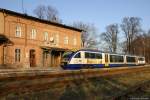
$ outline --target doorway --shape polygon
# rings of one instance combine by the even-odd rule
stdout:
[[[54,51],[54,49],[51,53],[51,65],[52,67],[56,67],[60,66],[60,57],[61,59],[60,55],[62,55],[60,53],[62,52],[58,51]]]
[[[30,51],[30,67],[35,67],[36,65],[36,58],[35,51],[36,50],[32,49]]]

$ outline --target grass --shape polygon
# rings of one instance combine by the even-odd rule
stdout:
[[[17,100],[15,99],[24,100],[106,100],[113,99],[113,97],[117,96],[127,90],[131,87],[141,83],[145,81],[150,80],[150,70],[142,72],[128,74],[116,75],[109,77],[100,77],[92,78],[88,79],[86,78],[82,80],[75,80],[66,84],[65,84],[60,87],[59,84],[61,83],[50,85],[49,88],[47,90],[43,90],[30,92],[20,93],[12,93],[6,96],[6,100]],[[119,99],[125,99],[135,97],[148,97],[150,94],[150,85],[147,86],[143,87],[142,90],[137,90],[139,91],[132,92],[125,97],[124,96]]]

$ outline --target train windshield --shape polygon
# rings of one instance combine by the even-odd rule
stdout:
[[[70,56],[71,58],[74,53],[75,52],[65,52],[62,57],[63,58],[68,58],[69,60]]]

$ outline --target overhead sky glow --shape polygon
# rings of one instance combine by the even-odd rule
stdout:
[[[41,4],[48,5],[50,5],[56,8],[59,12],[60,17],[63,21],[64,24],[70,24],[76,21],[81,21],[87,23],[91,23],[95,25],[99,31],[99,33],[105,31],[105,27],[110,24],[115,23],[121,23],[122,18],[126,16],[131,16],[140,17],[142,20],[142,27],[145,31],[146,30],[150,29],[150,0],[23,0],[24,4],[24,8],[29,15],[33,15],[33,9],[37,6]],[[0,7],[1,8],[3,8],[19,12],[22,12],[22,0],[1,0]]]

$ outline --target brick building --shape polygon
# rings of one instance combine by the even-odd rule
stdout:
[[[26,67],[24,68],[33,67],[55,67],[59,66],[62,53],[66,51],[67,50],[80,49],[81,47],[81,34],[82,30],[78,29],[72,27],[57,23],[39,19],[34,17],[8,10],[4,9],[0,9],[0,35],[3,35],[11,41],[11,43],[3,43],[0,47],[0,64],[14,65],[18,67]],[[2,40],[3,36],[0,36],[1,41]]]

